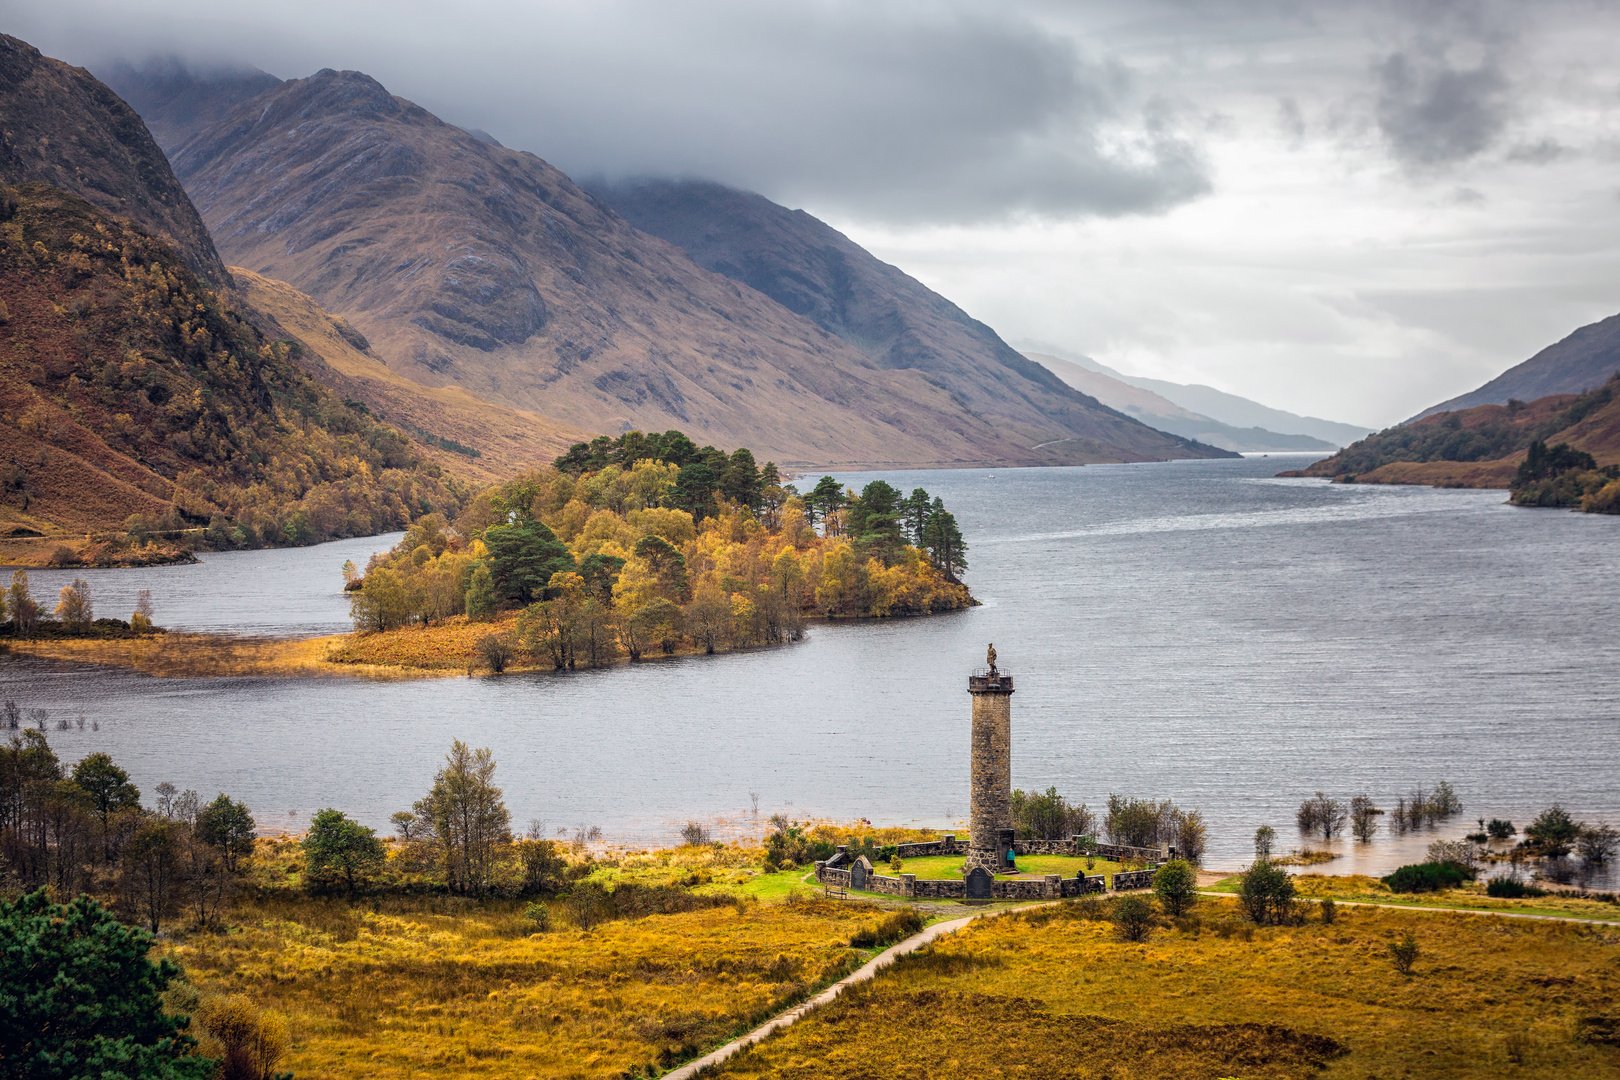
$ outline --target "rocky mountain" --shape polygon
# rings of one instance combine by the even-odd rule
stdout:
[[[169,241],[192,272],[218,287],[229,280],[206,228],[137,112],[88,72],[45,56],[22,40],[0,34],[0,181],[14,185],[38,182],[78,196],[100,209],[125,218],[144,231]]]
[[[1118,414],[1013,350],[991,329],[899,269],[880,260],[813,215],[776,204],[762,196],[703,181],[644,179],[621,183],[592,182],[590,191],[638,228],[673,243],[704,268],[746,285],[855,347],[879,368],[917,373],[963,400],[974,412],[1005,430],[1025,432],[1037,442],[1054,426],[1066,431],[1100,432],[1119,445],[1150,442],[1154,437],[1121,422]],[[1153,454],[1187,455],[1187,447],[1169,447]]]
[[[1258,427],[1241,428],[1218,421],[1183,407],[1155,392],[1099,370],[1103,366],[1090,367],[1059,357],[1032,351],[1024,354],[1046,367],[1075,388],[1151,426],[1229,450],[1254,452],[1333,451],[1338,445],[1307,435],[1285,434]]]
[[[281,84],[281,79],[253,67],[223,65],[203,67],[172,57],[157,57],[137,65],[126,62],[115,62],[98,69],[95,74],[138,112],[164,153],[172,153],[185,138],[222,117],[243,102]]]
[[[1488,404],[1505,404],[1511,400],[1528,402],[1548,395],[1578,393],[1599,386],[1620,370],[1620,314],[1582,327],[1478,388],[1425,410],[1420,417]]]
[[[370,413],[412,435],[426,454],[454,474],[486,483],[506,479],[536,463],[548,461],[592,434],[531,413],[518,411],[475,396],[458,386],[427,387],[394,371],[359,332],[286,283],[233,266],[233,277],[248,305],[273,327],[275,335],[298,343],[291,358],[322,384],[331,387],[346,400],[364,405]]]
[[[360,73],[328,71],[282,84],[245,102],[174,150],[175,166],[229,260],[267,278],[287,281],[357,328],[396,373],[427,386],[450,387],[587,430],[682,428],[701,441],[752,447],[786,463],[927,465],[1032,464],[1201,456],[1221,453],[1148,427],[1100,405],[1014,353],[984,371],[905,330],[881,350],[856,345],[757,290],[698,266],[679,249],[634,227],[544,161],[445,123]]]
[[[204,531],[211,546],[264,546],[368,534],[400,527],[428,509],[455,510],[462,494],[400,434],[316,383],[292,362],[288,343],[270,341],[236,309],[234,296],[215,290],[182,263],[170,243],[73,196],[38,183],[0,189],[0,535],[5,561],[140,559],[124,543],[127,533]]]

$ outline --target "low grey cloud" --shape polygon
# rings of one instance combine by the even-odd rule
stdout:
[[[767,3],[756,0],[477,0],[221,5],[215,0],[0,0],[1,27],[74,64],[175,53],[193,62],[249,64],[291,78],[327,67],[360,70],[450,121],[546,158],[578,178],[651,174],[709,178],[805,208],[944,293],[1008,337],[1040,337],[1137,373],[1212,384],[1302,412],[1391,421],[1478,384],[1579,324],[1620,310],[1620,199],[1613,182],[1620,103],[1620,6],[1593,0],[1090,0],[819,0]],[[1398,303],[1334,305],[1366,280],[1410,294]]]
[[[359,69],[456,123],[489,131],[507,145],[532,151],[577,174],[617,176],[657,173],[711,178],[877,220],[966,224],[1020,217],[1111,216],[1159,212],[1210,191],[1209,171],[1196,138],[1151,102],[1132,71],[1017,12],[958,3],[918,6],[845,2],[775,5],[706,0],[670,5],[607,0],[589,5],[522,5],[479,0],[450,7],[425,0],[397,0],[383,18],[368,6],[293,0],[270,9],[223,10],[199,0],[64,0],[29,13],[43,45],[78,63],[95,63],[148,50],[250,63],[285,76],[305,75],[322,66]]]
[[[1572,152],[1555,138],[1545,137],[1534,141],[1521,143],[1509,148],[1507,155],[1507,160],[1538,165],[1545,165],[1560,160]]]
[[[1276,126],[1283,139],[1291,149],[1299,149],[1304,143],[1307,132],[1305,118],[1298,102],[1294,97],[1288,96],[1279,99],[1277,105]]]
[[[1378,65],[1377,123],[1394,155],[1406,168],[1416,171],[1430,170],[1466,161],[1488,151],[1506,127],[1510,105],[1507,79],[1492,57],[1472,66],[1453,66],[1439,49],[1395,52]]]

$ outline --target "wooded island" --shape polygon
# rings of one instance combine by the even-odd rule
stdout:
[[[416,521],[393,551],[375,558],[362,574],[346,567],[357,637],[332,654],[335,661],[501,669],[520,661],[563,670],[649,655],[715,651],[798,640],[806,618],[879,617],[959,609],[974,602],[959,576],[966,566],[966,545],[951,511],[920,487],[907,494],[879,479],[855,493],[828,475],[803,494],[745,448],[727,453],[672,431],[653,435],[634,432],[575,445],[552,465],[480,491],[453,521],[434,513]]]

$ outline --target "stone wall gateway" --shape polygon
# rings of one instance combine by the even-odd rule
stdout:
[[[1113,878],[1113,887],[1115,891],[1151,888],[1155,870],[1145,870],[1116,872]]]
[[[1015,840],[1011,846],[1017,855],[1053,855],[1082,856],[1090,854],[1116,861],[1134,860],[1150,863],[1161,863],[1175,857],[1174,849],[1157,849],[1102,843],[1089,836],[1075,836],[1065,839],[1043,839]],[[948,855],[965,855],[971,850],[971,841],[949,833],[943,839],[897,844],[895,850],[900,859]]]

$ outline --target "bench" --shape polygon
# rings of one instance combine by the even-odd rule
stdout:
[[[848,890],[847,886],[827,884],[823,886],[825,895],[828,898],[848,899]]]

